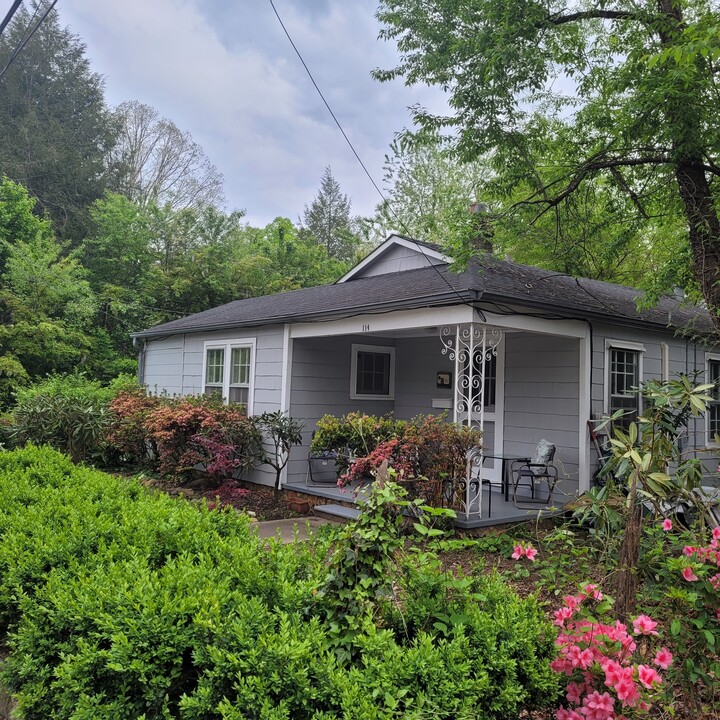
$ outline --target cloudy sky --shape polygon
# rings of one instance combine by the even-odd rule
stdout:
[[[323,105],[277,21],[268,0],[62,0],[57,5],[61,20],[84,40],[94,70],[105,76],[107,101],[113,105],[132,98],[151,105],[195,138],[224,176],[229,208],[245,208],[251,224],[265,224],[280,215],[296,219],[317,191],[324,167],[330,165],[342,188],[353,200],[353,213],[370,214],[379,199]],[[393,66],[395,47],[377,39],[379,27],[374,15],[376,0],[276,0],[276,7],[330,104],[376,181],[381,182],[383,158],[394,135],[409,124],[408,106],[418,103],[437,110],[444,106],[444,97],[436,88],[405,88],[401,82],[381,84],[369,77],[372,68]]]

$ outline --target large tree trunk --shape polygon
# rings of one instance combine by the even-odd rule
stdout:
[[[716,330],[720,331],[720,317],[718,313],[720,306],[720,223],[705,172],[699,162],[681,161],[676,168],[676,174],[680,195],[684,203],[689,225],[689,236],[693,260],[694,274],[699,284]]]

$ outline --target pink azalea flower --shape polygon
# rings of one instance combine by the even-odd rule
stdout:
[[[522,544],[514,545],[513,552],[511,558],[515,560],[519,560],[524,554],[524,550]]]
[[[720,527],[714,527],[712,531],[712,538],[716,540],[720,540]]]
[[[595,584],[587,584],[583,587],[583,591],[587,597],[591,597],[597,601],[601,601],[603,597],[602,593]]]
[[[554,612],[555,619],[554,624],[558,626],[562,626],[566,620],[572,617],[573,611],[570,607],[563,607]]]
[[[635,634],[652,635],[659,635],[655,629],[657,627],[658,623],[654,621],[648,616],[644,614],[641,614],[633,621],[633,625]]]
[[[582,600],[582,597],[579,598],[570,594],[569,596],[563,597],[563,601],[568,608],[573,609],[577,608]]]
[[[654,663],[663,669],[667,669],[673,661],[673,656],[667,648],[663,646],[656,654],[654,659]]]
[[[538,552],[536,549],[529,545],[528,546],[525,550],[525,556],[532,562],[534,562],[534,560]]]
[[[661,683],[662,679],[655,669],[651,667],[643,665],[638,665],[638,680],[647,688],[651,688],[654,682]]]
[[[673,524],[671,520],[667,518],[665,518],[662,523],[662,529],[666,532],[668,532],[672,530],[673,526]]]
[[[610,694],[606,692],[602,694],[596,691],[586,697],[583,704],[582,714],[589,720],[607,720],[614,715],[614,700]]]
[[[583,720],[583,717],[575,711],[562,708],[558,708],[556,711],[556,720]]]
[[[685,546],[683,549],[683,554],[689,557],[695,553],[697,549],[693,546]]]
[[[713,576],[709,579],[711,584],[716,591],[720,592],[720,573],[717,573],[717,574]]]
[[[689,582],[694,582],[700,580],[695,574],[692,568],[688,566],[683,569],[682,574],[684,579]]]
[[[618,699],[622,701],[624,705],[634,706],[639,698],[639,692],[635,683],[631,678],[623,677],[615,684],[614,688],[617,695]]]
[[[567,701],[578,706],[580,703],[585,690],[584,684],[579,685],[578,683],[572,682],[568,684],[567,689],[566,697]]]

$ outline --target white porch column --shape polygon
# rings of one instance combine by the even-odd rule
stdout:
[[[590,465],[590,447],[587,423],[591,416],[591,390],[592,368],[591,337],[591,329],[587,327],[584,337],[579,338],[579,425],[578,429],[579,435],[579,494],[586,492],[590,489],[591,480]]]
[[[496,327],[488,328],[485,324],[472,323],[441,327],[439,332],[442,345],[441,352],[454,362],[455,373],[453,384],[453,395],[454,399],[453,422],[483,431],[485,418],[485,384],[487,364],[496,353],[503,336],[501,330]],[[482,445],[468,460],[463,511],[468,515],[482,516],[482,492],[483,452]]]

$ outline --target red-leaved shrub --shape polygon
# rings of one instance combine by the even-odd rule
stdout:
[[[110,404],[115,416],[109,440],[129,457],[137,461],[149,460],[158,472],[180,478],[189,476],[196,467],[202,468],[213,478],[231,477],[234,473],[248,470],[258,461],[261,438],[259,431],[240,405],[225,405],[220,398],[205,396],[192,396],[170,399],[147,396],[137,393],[123,393]]]

